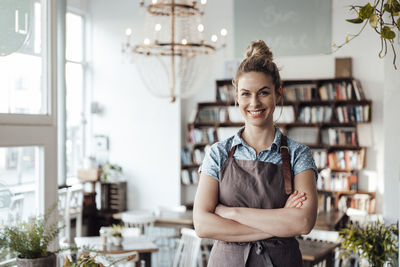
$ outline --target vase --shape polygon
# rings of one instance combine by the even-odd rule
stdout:
[[[53,253],[48,253],[48,256],[40,258],[30,259],[18,258],[16,259],[17,267],[56,267],[56,255]]]

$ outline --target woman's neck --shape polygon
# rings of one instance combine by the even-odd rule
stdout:
[[[275,128],[272,124],[266,127],[259,127],[250,125],[246,125],[244,130],[242,134],[242,137],[247,144],[252,147],[256,150],[257,154],[271,146],[274,140],[275,136]]]

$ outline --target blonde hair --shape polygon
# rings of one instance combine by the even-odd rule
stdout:
[[[275,89],[276,93],[280,94],[279,87],[280,89],[282,84],[278,68],[273,61],[273,55],[268,46],[261,40],[256,41],[252,41],[246,50],[245,55],[245,59],[242,61],[237,70],[234,78],[232,82],[237,91],[238,89],[238,81],[242,74],[250,72],[260,72],[271,76]]]

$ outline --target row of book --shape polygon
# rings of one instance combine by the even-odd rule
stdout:
[[[193,151],[193,153],[191,153],[190,149],[186,148],[182,148],[181,155],[182,164],[185,165],[197,164],[199,165],[202,163],[206,152],[208,148],[209,150],[209,146],[208,145],[203,148],[204,149],[196,148]]]
[[[218,86],[217,91],[217,101],[219,101],[229,103],[234,103],[236,95],[234,86],[231,84],[228,84],[224,85]]]
[[[355,174],[343,172],[332,172],[328,177],[321,175],[320,175],[318,180],[317,182],[317,186],[318,190],[341,191],[358,190],[358,176]]]
[[[198,170],[197,169],[187,170],[189,169],[185,169],[181,170],[181,180],[182,184],[188,185],[191,184],[198,184],[199,176]]]
[[[298,120],[299,122],[310,123],[315,123],[330,122],[332,119],[332,107],[328,106],[315,106],[309,107],[311,106],[308,106],[301,108],[299,113]]]
[[[284,100],[287,101],[309,101],[317,98],[316,94],[317,90],[315,89],[317,89],[315,84],[298,84],[294,85],[288,85],[284,87]]]
[[[312,83],[310,84],[298,84],[286,85],[284,88],[284,101],[300,101],[323,100],[365,100],[365,95],[359,82],[355,79],[350,82],[342,81],[344,82],[337,82],[325,83],[318,87],[317,89],[317,85]],[[227,84],[218,86],[217,91],[217,101],[229,103],[234,103],[236,96],[235,87],[231,84]]]
[[[358,150],[349,150],[339,151],[328,153],[328,164],[329,168],[336,170],[360,170],[364,167],[365,149],[362,149]]]
[[[350,122],[368,122],[370,119],[370,107],[369,105],[365,105],[359,106],[361,105],[357,106],[342,106],[336,107],[336,110],[337,120],[342,123],[345,122],[345,123]]]
[[[323,129],[321,133],[322,144],[327,145],[352,145],[356,146],[357,145],[356,134],[356,128],[352,127],[345,128],[343,127],[341,128],[333,128]]]
[[[204,107],[199,110],[197,114],[196,121],[199,122],[224,122],[227,120],[226,116],[227,112],[226,107]]]
[[[312,155],[313,157],[317,168],[320,169],[325,168],[327,165],[327,150],[323,149],[312,149]]]
[[[363,211],[368,214],[374,214],[376,211],[376,202],[375,198],[374,198],[368,194],[356,194],[352,195],[343,195],[339,198],[338,205],[338,210],[341,211],[345,211],[349,208],[355,209],[358,210]]]
[[[353,195],[341,195],[338,201],[337,206],[337,210],[345,212],[349,208],[358,210],[363,211],[368,214],[374,214],[376,210],[376,203],[374,198],[368,194],[357,193]],[[329,212],[335,209],[334,200],[335,202],[335,197],[329,194],[318,194],[318,212]]]
[[[216,138],[215,128],[211,127],[197,128],[195,128],[194,127],[189,130],[188,135],[188,141],[192,144],[206,143],[211,144],[217,141]]]

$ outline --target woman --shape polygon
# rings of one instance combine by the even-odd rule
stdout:
[[[236,135],[212,145],[206,156],[200,169],[201,174],[194,205],[194,223],[196,232],[200,237],[216,239],[210,255],[208,266],[228,267],[241,266],[302,266],[302,259],[298,244],[294,236],[309,233],[315,224],[317,209],[316,177],[317,171],[309,148],[284,136],[278,128],[274,126],[273,115],[276,105],[282,98],[281,82],[278,68],[272,60],[272,53],[263,41],[255,41],[250,44],[246,52],[246,57],[240,65],[233,81],[236,91],[236,99],[246,124]]]

